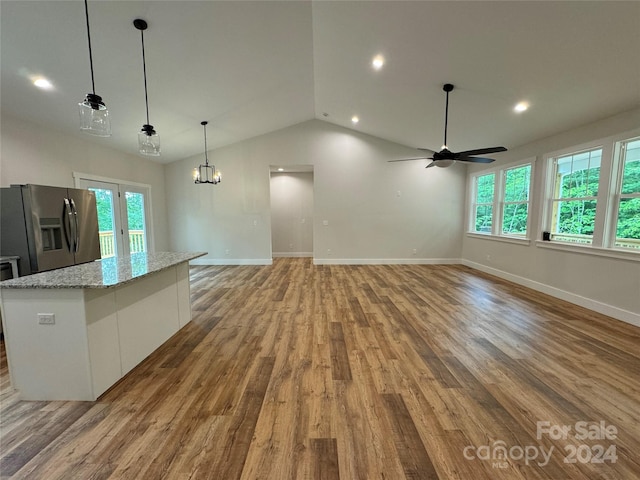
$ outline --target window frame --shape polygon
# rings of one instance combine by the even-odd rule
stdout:
[[[531,200],[532,188],[533,170],[534,159],[529,162],[521,163],[517,165],[500,169],[501,176],[500,205],[499,233],[501,236],[528,239],[531,225],[530,217],[531,215]],[[528,189],[526,197],[526,201],[506,201],[506,186],[507,172],[523,168],[528,166],[530,167]],[[509,205],[515,205],[517,204],[523,204],[527,206],[527,214],[526,231],[524,235],[516,233],[504,233],[504,220],[505,208]]]
[[[615,141],[613,164],[614,171],[611,181],[611,195],[612,199],[610,211],[608,212],[607,219],[610,226],[606,231],[607,235],[606,244],[612,248],[618,250],[635,252],[633,248],[618,246],[616,244],[618,240],[617,231],[619,210],[622,199],[627,199],[640,198],[640,191],[631,193],[622,193],[624,174],[624,169],[626,158],[626,151],[623,153],[626,149],[626,145],[633,142],[640,142],[640,135],[636,135],[622,140]]]
[[[569,151],[565,153],[550,156],[546,161],[548,165],[547,174],[547,182],[548,192],[545,196],[547,204],[545,211],[545,229],[542,230],[554,235],[553,230],[555,204],[557,203],[559,209],[561,203],[576,202],[595,202],[596,206],[596,218],[594,218],[594,234],[584,236],[591,236],[590,241],[586,243],[577,241],[573,242],[554,239],[550,240],[565,244],[593,245],[594,243],[597,226],[598,207],[602,199],[600,194],[601,190],[601,184],[603,180],[603,163],[605,159],[605,146],[599,143],[597,143],[592,146]],[[592,152],[600,149],[600,171],[598,181],[598,190],[596,196],[590,195],[579,197],[562,197],[557,194],[558,186],[557,182],[558,170],[558,159],[579,155],[583,153]],[[568,236],[572,234],[554,234],[560,236]]]
[[[640,249],[615,246],[618,209],[621,196],[623,165],[620,145],[640,138],[640,129],[626,132],[548,153],[543,156],[543,188],[540,200],[541,206],[539,228],[539,235],[535,245],[541,247],[618,258],[635,260],[640,261]],[[554,167],[553,162],[557,158],[602,147],[598,193],[596,197],[596,215],[591,245],[553,240],[543,240],[543,232],[550,232],[553,213],[551,198],[555,188]]]
[[[492,239],[513,243],[530,243],[532,223],[532,195],[535,171],[535,156],[526,159],[475,172],[469,176],[470,183],[468,191],[472,192],[467,227],[467,236]],[[491,232],[480,232],[475,230],[477,199],[477,191],[478,177],[494,174],[494,194],[492,206],[492,225]],[[525,167],[530,166],[528,193],[526,202],[505,202],[505,184],[507,171]],[[522,203],[527,205],[527,226],[525,235],[503,233],[503,221],[505,204]]]
[[[483,235],[492,234],[494,226],[495,209],[496,189],[497,191],[496,179],[497,177],[495,172],[489,172],[476,175],[473,180],[473,185],[472,218],[470,228],[472,233]],[[478,190],[479,178],[484,177],[493,175],[493,194],[491,202],[478,202]],[[491,229],[489,232],[485,232],[476,230],[477,209],[481,206],[489,206],[492,208],[491,219]]]

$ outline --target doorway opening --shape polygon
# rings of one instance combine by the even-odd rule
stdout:
[[[271,237],[272,257],[313,257],[314,199],[314,174],[312,165],[296,165],[291,167],[277,166],[270,166],[270,196],[271,218]]]

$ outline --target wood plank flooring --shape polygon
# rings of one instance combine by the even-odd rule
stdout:
[[[4,351],[0,365],[0,477],[4,479],[218,479],[222,480],[293,479],[474,479],[640,479],[640,329],[479,272],[457,265],[314,266],[310,259],[275,259],[273,266],[227,266],[191,267],[192,321],[96,402],[21,402],[10,388]],[[566,437],[537,431],[541,421],[549,428],[571,426]],[[618,431],[614,438],[598,438],[601,423]],[[581,440],[578,421],[589,427],[593,437]]]

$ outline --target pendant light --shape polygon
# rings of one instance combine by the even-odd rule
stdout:
[[[160,156],[160,141],[159,136],[152,125],[150,125],[149,118],[147,87],[146,68],[144,41],[144,32],[147,28],[147,21],[140,19],[136,19],[133,23],[136,29],[140,30],[141,36],[144,84],[145,95],[146,115],[146,121],[138,135],[139,152],[144,155],[153,156]]]
[[[92,93],[88,93],[84,101],[78,104],[80,124],[80,130],[86,133],[98,136],[106,137],[111,136],[111,128],[109,114],[104,102],[100,96],[95,93],[95,87],[90,32],[88,10],[88,2],[85,0],[85,11],[88,41],[92,88]]]
[[[206,183],[214,185],[221,182],[221,174],[213,165],[209,165],[208,160],[206,133],[206,126],[209,121],[202,121],[201,124],[203,126],[204,134],[205,158],[205,164],[198,167],[194,168],[193,174],[194,182],[197,184]]]

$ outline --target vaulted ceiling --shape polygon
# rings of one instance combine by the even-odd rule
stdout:
[[[214,148],[315,118],[414,147],[441,148],[444,122],[444,82],[457,86],[450,96],[449,146],[456,151],[499,144],[510,148],[640,106],[640,2],[601,2],[367,1],[90,1],[89,8],[96,88],[109,108],[113,129],[112,138],[84,138],[137,156],[137,134],[145,120],[140,33],[131,22],[140,17],[150,24],[145,36],[150,120],[160,134],[163,154],[154,160],[166,163],[197,154],[203,149],[201,120],[208,120],[208,146]],[[82,1],[4,1],[0,2],[1,30],[1,109],[5,113],[64,132],[79,135],[77,105],[91,89],[84,6]],[[51,90],[37,90],[30,80],[43,75],[54,84]],[[370,60],[379,53],[386,59],[382,70],[373,70]],[[529,101],[529,110],[518,115],[512,110],[517,101]],[[353,114],[360,118],[358,125],[351,124]]]

